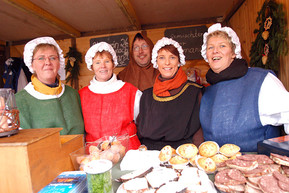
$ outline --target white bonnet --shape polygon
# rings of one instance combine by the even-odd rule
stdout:
[[[185,56],[183,52],[183,50],[179,43],[172,39],[171,38],[163,37],[162,39],[158,40],[154,47],[152,51],[152,58],[151,62],[152,62],[154,68],[158,68],[157,61],[158,50],[167,45],[172,45],[177,48],[178,52],[179,52],[180,64],[177,66],[181,66],[185,65]]]
[[[65,80],[65,60],[62,53],[63,52],[62,50],[57,43],[52,37],[40,37],[30,41],[25,45],[23,54],[24,56],[24,61],[27,67],[29,68],[30,72],[34,73],[34,71],[32,68],[33,52],[36,46],[40,44],[49,44],[53,45],[57,48],[59,56],[60,67],[58,71],[61,80]]]
[[[238,37],[236,33],[229,27],[221,27],[221,25],[220,23],[216,23],[208,28],[208,32],[204,33],[203,38],[203,43],[202,47],[201,54],[205,61],[208,62],[207,55],[206,57],[207,41],[207,36],[211,33],[215,32],[216,31],[221,31],[226,32],[231,39],[232,43],[235,44],[236,48],[235,49],[236,58],[240,59],[242,58],[241,53],[241,45]]]
[[[108,51],[112,56],[112,57],[115,67],[118,65],[117,58],[117,56],[112,46],[109,44],[105,42],[100,42],[90,47],[85,56],[85,61],[87,65],[87,67],[91,72],[92,70],[91,65],[92,67],[93,62],[92,60],[95,55],[97,52]]]

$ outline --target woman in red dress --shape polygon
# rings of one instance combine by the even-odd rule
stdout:
[[[94,72],[94,76],[89,85],[83,88],[79,91],[83,114],[86,133],[86,142],[92,142],[104,136],[111,136],[127,134],[129,135],[129,149],[138,149],[140,142],[136,134],[136,129],[135,120],[139,112],[139,101],[142,94],[136,87],[129,83],[126,83],[120,80],[117,80],[116,76],[113,72],[113,70],[118,63],[116,54],[111,45],[105,42],[101,42],[94,45],[87,51],[85,58],[88,69]]]

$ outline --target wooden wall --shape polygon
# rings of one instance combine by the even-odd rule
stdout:
[[[261,8],[265,0],[246,0],[244,4],[240,8],[233,16],[230,20],[228,25],[234,29],[238,35],[240,39],[242,47],[242,56],[249,62],[249,55],[252,42],[255,40],[256,36],[253,32],[254,30],[259,28],[258,22],[256,24],[257,13]],[[278,76],[284,85],[287,90],[289,90],[289,52],[286,56],[281,58],[279,75]],[[287,26],[289,30],[289,0],[276,0],[276,2],[284,4],[282,5],[286,14]],[[288,32],[287,42],[289,47],[289,34]]]
[[[251,46],[251,42],[255,41],[255,35],[253,31],[258,28],[258,24],[256,23],[257,13],[261,8],[265,0],[246,0],[245,2],[229,21],[228,26],[232,27],[235,30],[239,37],[242,45],[242,56],[249,62],[249,54]],[[285,57],[281,58],[281,64],[279,76],[285,87],[289,90],[289,54]],[[83,62],[81,65],[79,81],[79,89],[87,85],[88,85],[93,76],[93,72],[89,71],[86,67],[86,65],[83,58]],[[185,70],[189,67],[195,67],[201,69],[201,75],[204,80],[204,78],[206,73],[209,68],[208,64],[203,60],[192,60],[187,62],[187,64],[182,68]],[[101,37],[103,36],[91,36],[89,37],[76,38],[76,44],[77,48],[82,54],[84,58],[86,52],[89,48],[89,40],[92,38]],[[155,43],[164,36],[165,28],[149,30],[147,32],[148,37]],[[11,47],[11,56],[20,57],[22,56],[24,45]],[[58,42],[63,51],[64,54],[68,52],[69,46],[71,46],[71,42],[69,38]],[[138,31],[132,32],[126,32],[117,34],[106,34],[105,36],[124,34],[124,33],[129,36],[129,42],[130,46],[134,36]],[[289,0],[277,0],[277,2],[284,4],[284,10],[287,10],[286,17],[289,22],[289,15],[288,11],[289,7]],[[115,69],[115,73],[117,73],[123,69],[123,67],[119,67]],[[289,46],[289,36],[287,41]]]

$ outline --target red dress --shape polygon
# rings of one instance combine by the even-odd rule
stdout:
[[[106,94],[100,94],[92,92],[87,86],[83,88],[79,91],[80,96],[85,128],[86,132],[86,142],[92,142],[104,136],[122,135],[126,133],[130,136],[129,143],[129,149],[136,149],[140,146],[140,142],[136,134],[136,126],[133,119],[134,115],[134,104],[137,88],[129,83],[125,83],[120,89],[114,92]]]

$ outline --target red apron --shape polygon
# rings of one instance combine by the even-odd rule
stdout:
[[[130,136],[129,143],[129,149],[136,149],[140,146],[140,142],[136,134],[136,126],[133,120],[134,114],[134,104],[137,88],[132,85],[126,82],[123,87],[117,91],[111,93],[105,94],[96,94],[89,90],[88,86],[83,88],[79,91],[84,121],[86,133],[86,142],[92,142],[104,136],[110,136],[126,134],[126,133]]]

